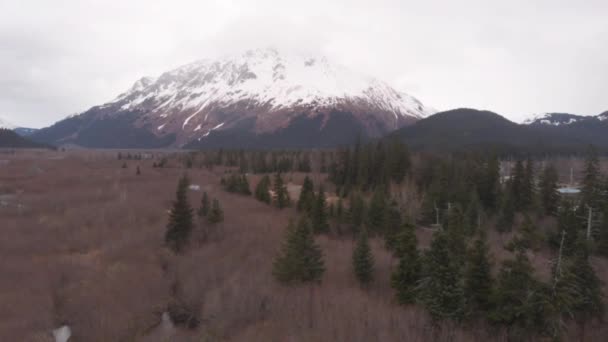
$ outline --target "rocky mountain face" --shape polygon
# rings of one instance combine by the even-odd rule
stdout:
[[[259,49],[215,60],[201,60],[165,73],[156,78],[146,77],[139,80],[127,91],[108,103],[93,107],[84,113],[70,117],[32,135],[36,140],[58,144],[69,143],[90,147],[190,147],[195,148],[236,147],[272,147],[279,148],[312,147],[328,147],[352,142],[359,136],[365,138],[379,137],[402,127],[410,125],[434,112],[414,98],[391,87],[387,83],[332,64],[324,57],[280,53],[273,49]]]

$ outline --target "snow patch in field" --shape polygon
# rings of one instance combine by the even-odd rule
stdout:
[[[71,336],[71,330],[69,326],[65,325],[53,331],[53,335],[55,340],[55,342],[68,342]]]

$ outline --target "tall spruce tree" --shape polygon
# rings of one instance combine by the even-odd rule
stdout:
[[[489,253],[489,249],[487,245],[485,233],[481,233],[475,241],[469,251],[467,260],[467,264],[464,276],[464,293],[466,301],[468,316],[484,316],[491,312],[493,305],[492,299],[494,286],[492,275],[492,263]]]
[[[398,267],[393,272],[391,276],[391,285],[396,290],[399,303],[403,305],[415,303],[418,292],[418,282],[420,279],[422,266],[419,252],[417,246],[418,242],[415,232],[415,226],[407,220],[403,225],[401,232],[396,236],[394,253],[399,260]]]
[[[379,234],[384,232],[386,215],[387,205],[387,198],[386,193],[382,187],[377,187],[374,193],[370,202],[368,216],[367,215],[368,223],[368,227],[372,233]]]
[[[559,247],[559,243],[561,236],[561,232],[565,232],[565,237],[563,245],[563,255],[570,256],[574,254],[576,246],[575,247],[576,239],[580,230],[580,220],[574,207],[572,202],[569,200],[563,200],[558,217],[558,231],[560,235],[553,237],[553,243],[554,247]]]
[[[479,179],[479,185],[478,190],[480,199],[485,209],[491,211],[498,210],[500,194],[500,162],[496,156],[493,156],[484,162],[481,179]]]
[[[207,217],[208,218],[208,222],[212,224],[216,224],[224,221],[224,214],[219,202],[217,199],[213,199],[211,208]]]
[[[591,147],[589,150],[587,158],[585,162],[581,193],[581,206],[583,207],[589,206],[595,209],[598,209],[601,198],[601,188],[602,188],[600,171],[599,166],[599,160],[595,148]]]
[[[550,164],[544,168],[541,176],[539,184],[540,188],[540,197],[542,209],[545,215],[549,215],[556,216],[557,214],[559,204],[558,181],[558,174],[556,169],[554,165]]]
[[[502,233],[511,231],[514,223],[515,217],[515,201],[513,196],[512,191],[508,190],[504,195],[502,201],[501,207],[496,226],[498,231]]]
[[[602,256],[608,258],[608,205],[606,205],[603,211],[602,218],[601,218],[597,243],[596,247],[597,249],[597,253]]]
[[[352,192],[349,198],[349,205],[347,213],[347,218],[354,236],[355,235],[358,234],[362,226],[366,216],[367,210],[364,199],[362,197],[359,193]]]
[[[602,291],[602,283],[596,274],[589,261],[590,250],[588,242],[583,234],[579,234],[576,244],[576,251],[569,266],[569,271],[573,276],[573,284],[576,291],[574,306],[574,312],[575,318],[581,327],[583,333],[582,340],[584,340],[584,335],[586,323],[595,318],[602,318],[604,313],[604,295]]]
[[[464,312],[464,300],[461,273],[457,263],[453,261],[450,251],[449,240],[445,232],[438,232],[434,234],[429,250],[426,253],[424,258],[423,275],[421,286],[422,290],[421,295],[422,302],[429,312],[432,318],[436,322],[446,319],[457,321],[463,318]]]
[[[501,267],[497,280],[497,285],[495,299],[495,309],[491,315],[492,321],[505,325],[508,329],[509,335],[511,339],[524,339],[524,336],[528,335],[536,325],[537,303],[536,295],[539,288],[538,282],[533,275],[533,268],[527,256],[523,253],[519,252],[514,259],[504,261]]]
[[[366,229],[364,229],[359,235],[356,246],[353,252],[352,260],[354,273],[361,286],[367,288],[374,278],[374,259],[369,242],[368,234]]]
[[[397,236],[400,232],[402,227],[402,219],[400,211],[397,202],[392,199],[385,213],[385,228],[383,232],[385,243],[385,247],[390,251],[394,251],[396,247],[396,242]]]
[[[275,206],[281,209],[288,207],[290,204],[290,199],[287,187],[284,182],[282,178],[280,173],[276,173],[273,187],[274,195],[274,202]]]
[[[201,201],[201,205],[198,211],[198,216],[201,217],[206,217],[209,213],[210,207],[210,203],[209,198],[207,192],[203,192],[203,195]]]
[[[525,193],[525,168],[522,160],[518,159],[512,172],[511,177],[509,181],[509,190],[512,197],[515,209],[519,211],[523,210],[525,206],[525,201],[523,197]]]
[[[165,243],[170,249],[176,253],[181,253],[189,241],[189,240],[193,226],[193,211],[188,201],[187,193],[189,185],[189,180],[185,174],[179,181],[177,186],[176,197],[169,215],[169,222],[167,226],[167,230],[165,236]]]
[[[312,180],[307,176],[306,176],[303,183],[298,201],[297,206],[298,211],[302,211],[310,215],[312,211],[314,204],[315,200],[314,187]]]
[[[324,189],[321,184],[317,195],[314,199],[313,207],[311,215],[312,226],[315,234],[324,233],[329,233],[329,227],[327,207]]]
[[[527,211],[532,209],[534,205],[536,192],[535,173],[534,168],[534,164],[532,159],[528,159],[525,165],[521,186],[520,203],[519,209],[523,211]]]
[[[269,204],[271,203],[270,189],[271,183],[269,175],[265,175],[258,183],[255,190],[255,195],[256,199],[262,202]]]
[[[285,241],[273,265],[273,275],[279,282],[289,285],[295,285],[307,283],[320,282],[325,270],[322,252],[319,246],[315,243],[309,221],[307,217],[303,214],[296,225],[291,221],[288,227]]]

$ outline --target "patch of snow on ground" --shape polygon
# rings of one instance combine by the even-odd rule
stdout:
[[[69,326],[65,325],[53,331],[53,335],[55,340],[55,342],[68,342],[71,336],[71,330]]]

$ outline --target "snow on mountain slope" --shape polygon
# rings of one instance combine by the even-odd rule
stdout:
[[[523,124],[528,125],[547,125],[556,126],[569,125],[586,119],[586,117],[578,115],[573,114],[561,113],[544,113],[534,115],[527,119],[523,121]]]
[[[171,146],[180,147],[195,141],[208,141],[227,132],[235,136],[253,138],[276,134],[283,135],[281,142],[274,141],[268,145],[279,145],[293,139],[283,133],[296,134],[301,141],[308,139],[312,141],[322,132],[327,139],[322,145],[341,144],[358,135],[378,137],[430,115],[435,112],[411,96],[396,90],[383,81],[332,64],[324,57],[280,52],[274,49],[258,49],[217,59],[204,59],[175,69],[155,77],[142,77],[127,91],[110,102],[92,108],[76,117],[69,118],[38,134],[43,141],[79,142],[92,147],[117,146],[107,138],[111,133],[104,133],[99,129],[122,131],[131,136],[128,146],[139,146],[134,136],[146,136],[146,140],[172,139]],[[340,140],[332,139],[332,135],[340,135]]]
[[[17,127],[9,122],[1,118],[0,119],[0,128],[2,129],[6,129],[13,130]]]
[[[169,113],[175,108],[196,110],[192,115],[202,112],[213,104],[233,104],[245,100],[269,105],[274,110],[296,106],[312,106],[319,107],[336,105],[347,100],[362,101],[397,115],[421,118],[431,114],[419,101],[408,95],[395,90],[385,83],[373,78],[360,75],[339,66],[332,65],[323,57],[311,57],[303,55],[284,55],[273,49],[265,49],[252,51],[218,60],[202,60],[176,69],[162,75],[157,79],[149,77],[139,79],[129,91],[119,96],[115,102],[121,102],[124,110],[135,108],[150,100],[154,101],[154,106],[146,109]]]

